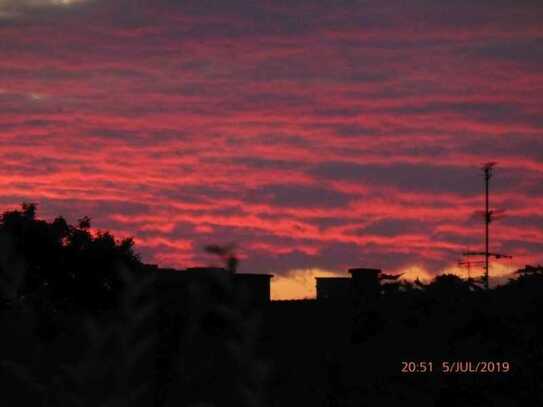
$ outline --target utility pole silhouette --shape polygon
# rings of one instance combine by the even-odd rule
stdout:
[[[489,248],[490,244],[489,227],[498,211],[490,210],[489,189],[490,180],[493,175],[493,170],[496,165],[495,161],[484,164],[483,169],[485,185],[485,208],[484,212],[485,228],[485,248],[484,252],[471,252],[469,251],[464,253],[465,256],[484,256],[484,273],[483,280],[485,289],[489,290],[489,260],[491,256],[497,259],[502,258],[512,258],[511,256],[490,252]]]

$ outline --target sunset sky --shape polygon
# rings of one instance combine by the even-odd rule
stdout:
[[[50,219],[63,214],[71,223],[88,214],[95,229],[109,230],[118,237],[134,236],[144,262],[179,268],[217,263],[202,250],[205,245],[234,243],[241,259],[240,271],[274,273],[273,298],[310,296],[314,275],[344,274],[348,267],[378,267],[388,272],[425,277],[454,269],[464,250],[483,250],[482,217],[473,214],[483,208],[482,163],[499,162],[491,185],[493,206],[507,211],[492,227],[492,249],[515,256],[496,265],[490,273],[504,273],[524,264],[543,263],[543,1],[480,1],[214,0],[0,0],[0,210],[14,209],[24,200],[38,203],[39,216]]]

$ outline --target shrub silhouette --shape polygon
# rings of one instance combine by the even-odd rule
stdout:
[[[0,288],[2,333],[0,351],[0,369],[3,381],[12,392],[2,391],[1,396],[11,402],[34,402],[40,405],[84,406],[151,405],[154,382],[154,352],[156,333],[153,320],[155,301],[151,274],[143,272],[143,265],[133,251],[133,240],[128,238],[118,243],[109,232],[91,235],[89,218],[76,227],[71,226],[61,217],[50,223],[36,219],[36,204],[22,204],[22,211],[10,211],[3,214],[0,225]],[[148,400],[143,404],[136,404],[142,400]]]

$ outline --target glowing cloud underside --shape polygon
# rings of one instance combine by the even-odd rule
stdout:
[[[305,299],[316,298],[316,277],[342,277],[349,276],[342,273],[314,268],[316,269],[300,269],[290,270],[288,274],[276,276],[272,281],[271,288],[271,298],[274,300]]]

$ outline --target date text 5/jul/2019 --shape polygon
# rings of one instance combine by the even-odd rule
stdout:
[[[434,372],[447,374],[462,373],[509,373],[511,370],[511,363],[507,361],[470,361],[452,360],[448,361],[435,362],[431,361],[401,361],[401,373],[432,373]]]

